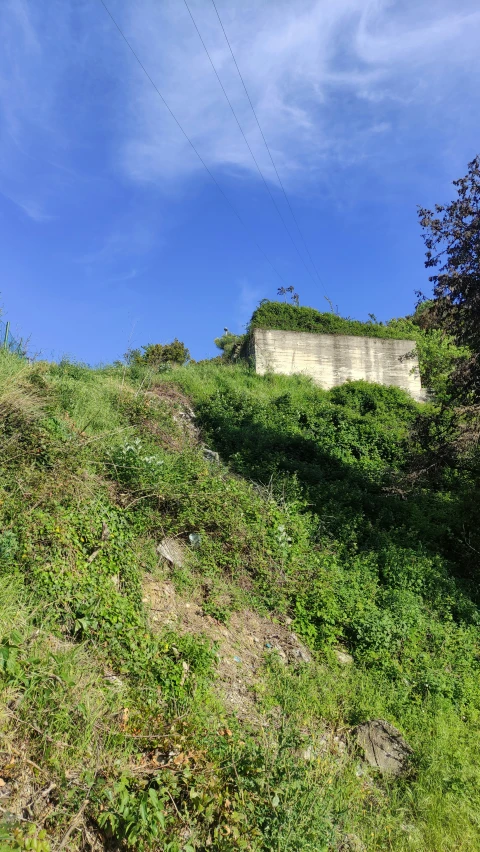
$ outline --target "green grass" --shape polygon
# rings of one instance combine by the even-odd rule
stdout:
[[[340,850],[347,834],[360,838],[367,850],[478,850],[480,805],[478,760],[480,615],[474,563],[478,542],[474,474],[444,470],[431,485],[409,486],[406,471],[421,451],[411,432],[433,408],[415,404],[403,391],[355,382],[326,393],[303,377],[257,376],[245,366],[211,362],[157,373],[140,365],[93,370],[77,364],[28,364],[7,354],[0,359],[0,688],[2,695],[0,756],[22,753],[36,789],[56,784],[48,817],[36,814],[16,828],[0,813],[0,849],[28,849],[28,822],[54,849],[73,825],[68,848],[81,850],[89,832],[118,847],[175,852],[241,850]],[[289,617],[314,654],[314,663],[295,669],[268,657],[256,695],[266,723],[260,730],[232,718],[212,690],[216,652],[202,637],[150,631],[142,597],[142,575],[158,571],[157,542],[166,535],[178,536],[187,546],[189,533],[200,533],[201,547],[190,552],[189,566],[170,575],[186,596],[208,583],[205,611],[227,625],[232,610],[246,607]],[[356,723],[382,717],[399,727],[415,750],[410,773],[394,782],[365,769],[350,734]],[[204,442],[221,454],[221,464],[210,464],[179,424],[183,396],[191,399]],[[165,760],[150,773],[152,754],[186,754],[176,769]],[[353,666],[340,667],[333,651],[340,644],[354,656]],[[14,771],[0,765],[0,776],[14,784]]]

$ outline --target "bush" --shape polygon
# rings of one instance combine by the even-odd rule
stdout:
[[[124,357],[128,365],[145,365],[156,369],[167,366],[176,365],[182,365],[190,360],[190,353],[184,343],[175,338],[173,342],[166,344],[148,344],[140,349],[128,350]]]
[[[247,335],[237,335],[227,332],[219,338],[214,339],[215,345],[222,351],[224,359],[228,361],[235,361],[245,354]]]

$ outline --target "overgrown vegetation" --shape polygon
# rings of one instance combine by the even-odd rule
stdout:
[[[236,361],[240,358],[246,355],[245,347],[246,341],[246,335],[237,335],[225,330],[224,334],[220,337],[214,340],[215,345],[221,350],[223,356],[226,361]]]
[[[366,323],[341,317],[334,313],[322,313],[312,308],[306,308],[290,304],[263,300],[252,315],[247,334],[239,336],[227,331],[214,342],[222,352],[224,362],[249,361],[249,337],[255,328],[266,328],[293,331],[364,336],[411,340],[413,344],[411,352],[406,355],[407,360],[417,357],[423,386],[434,394],[438,402],[450,402],[452,398],[451,377],[470,359],[471,349],[455,340],[453,335],[440,326],[431,301],[422,301],[410,317],[394,318],[385,323],[378,322],[374,316]]]
[[[478,651],[479,619],[475,572],[478,520],[472,507],[472,475],[442,476],[435,485],[416,487],[408,477],[413,454],[422,457],[422,445],[411,446],[411,432],[432,408],[417,405],[399,390],[355,383],[325,393],[301,377],[258,377],[246,366],[216,363],[185,366],[165,375],[143,365],[93,370],[71,363],[30,365],[6,353],[1,358],[2,469],[0,503],[2,737],[0,777],[24,799],[21,812],[2,803],[4,849],[25,849],[42,830],[44,848],[86,849],[110,843],[137,849],[341,850],[353,835],[369,849],[472,850],[478,847],[478,774],[476,751],[480,700]],[[291,668],[267,658],[256,705],[270,723],[260,731],[231,717],[209,686],[215,671],[215,648],[200,636],[150,630],[142,599],[142,576],[160,571],[156,545],[165,534],[187,543],[194,532],[202,546],[190,550],[189,567],[170,575],[186,591],[209,581],[205,612],[228,623],[228,606],[287,616],[317,657],[310,666]],[[301,756],[327,731],[347,732],[359,721],[387,718],[401,729],[415,750],[411,774],[392,783],[363,768],[352,741],[345,752],[319,749],[314,761]],[[219,451],[225,464],[210,464],[179,421],[189,398],[195,405],[197,422],[210,446]],[[331,649],[347,647],[356,663],[340,668]],[[54,783],[45,813],[41,811],[42,792]]]
[[[320,312],[313,308],[282,302],[263,300],[254,312],[249,324],[249,329],[259,328],[306,332],[363,336],[386,338],[409,339],[415,340],[414,330],[411,326],[405,325],[405,321],[392,320],[386,323],[378,322],[374,316],[367,322],[344,318],[333,312]]]

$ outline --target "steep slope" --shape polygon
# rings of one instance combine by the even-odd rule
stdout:
[[[480,696],[478,600],[466,574],[456,543],[473,483],[461,476],[440,479],[435,489],[404,487],[404,472],[415,451],[410,430],[424,410],[398,390],[357,383],[324,393],[299,377],[258,377],[246,368],[212,362],[159,373],[137,366],[92,370],[76,364],[28,364],[4,352],[0,358],[0,690],[0,849],[28,849],[36,836],[38,849],[253,850],[476,850],[480,841],[477,749]],[[355,727],[371,719],[385,719],[402,733],[413,750],[399,778],[383,775],[364,760]],[[168,541],[175,541],[177,556],[168,559]]]

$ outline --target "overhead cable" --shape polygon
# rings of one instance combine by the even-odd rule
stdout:
[[[277,203],[249,142],[234,108],[213,61],[194,17],[188,4],[187,0],[183,0],[185,5],[216,77],[231,111],[240,131],[266,190],[299,257],[307,272],[314,281],[310,270],[305,262]]]
[[[271,151],[261,126],[254,106],[238,64],[216,4],[215,0],[211,0],[234,63],[257,124],[274,170],[285,199],[311,263],[315,271],[327,301],[331,302],[325,292],[323,282],[317,267],[312,257],[306,241],[304,237],[292,206],[288,197],[283,183],[281,179]]]
[[[176,116],[145,67],[121,28],[109,9],[104,0],[99,0],[102,5],[147,78],[160,98],[172,118],[187,141],[211,179],[226,202],[251,238],[257,249],[265,259],[282,282],[286,285],[286,281],[273,263],[259,244],[251,230],[245,222],[243,218],[229,198],[226,194],[187,133]]]

